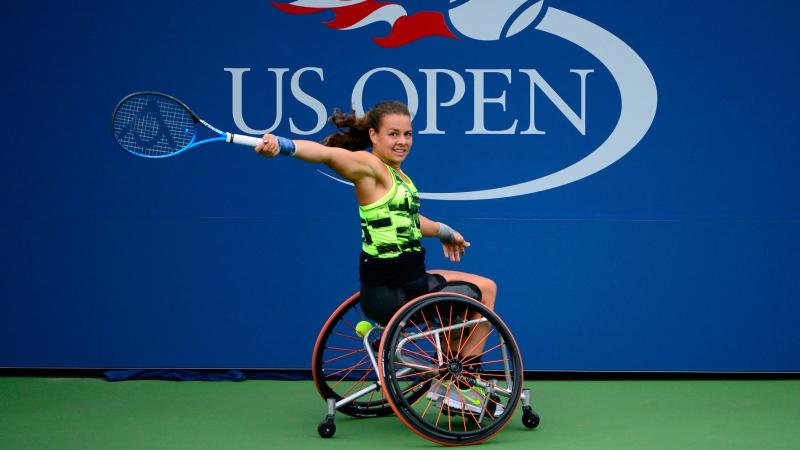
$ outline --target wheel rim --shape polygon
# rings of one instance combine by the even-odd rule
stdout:
[[[333,398],[338,401],[378,381],[378,377],[373,368],[361,338],[355,331],[356,323],[367,319],[360,307],[359,294],[356,293],[343,303],[330,317],[321,330],[314,348],[312,367],[313,377],[318,390],[323,398]],[[381,390],[377,390],[344,406],[340,411],[357,415],[376,415],[389,409]],[[381,334],[373,332],[370,336],[372,340],[378,341]]]
[[[390,321],[385,331],[386,338],[380,350],[384,394],[395,412],[408,427],[427,439],[445,445],[466,445],[484,441],[498,432],[508,423],[518,402],[522,386],[523,370],[518,348],[506,326],[497,316],[475,300],[458,294],[428,294],[405,306]],[[444,386],[442,390],[410,400],[399,394],[411,388],[438,384]],[[474,369],[477,344],[481,340],[483,345],[481,355],[484,371],[479,376]],[[451,330],[439,333],[439,344],[432,330],[441,329],[440,323],[455,325]],[[473,337],[480,333],[480,325],[489,329],[485,339],[479,340]],[[481,405],[472,407],[465,394],[481,400]],[[495,417],[489,413],[497,410],[501,406],[504,412]],[[475,387],[477,378],[477,386],[484,388],[484,395]],[[488,413],[478,413],[483,409],[489,409]],[[485,322],[474,322],[485,317]],[[410,368],[414,372],[402,373]]]
[[[315,384],[323,399],[333,398],[338,401],[378,382],[379,378],[375,372],[361,338],[355,331],[356,324],[363,320],[369,321],[360,307],[360,295],[356,293],[340,305],[323,326],[315,344],[312,360],[312,372]],[[390,414],[392,410],[385,398],[383,390],[378,387],[372,392],[364,395],[347,404],[340,406],[339,411],[349,415],[367,417]],[[381,337],[381,329],[376,327],[369,335],[376,351]],[[421,396],[424,391],[411,391],[408,396]]]

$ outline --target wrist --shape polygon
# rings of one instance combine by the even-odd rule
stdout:
[[[275,136],[277,142],[279,147],[279,151],[278,154],[284,156],[294,156],[297,150],[295,143],[290,139],[278,136]]]
[[[451,243],[455,241],[455,234],[453,229],[447,225],[443,223],[439,222],[439,228],[437,232],[436,236],[441,242],[446,243]]]

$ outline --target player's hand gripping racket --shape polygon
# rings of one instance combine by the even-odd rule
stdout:
[[[187,106],[176,98],[162,93],[152,92],[137,92],[124,97],[117,105],[112,116],[112,127],[114,138],[121,147],[134,155],[151,158],[160,158],[172,156],[197,146],[211,142],[221,141],[254,147],[263,142],[261,138],[224,132],[207,123],[198,116]],[[214,134],[205,138],[200,137],[201,125]]]

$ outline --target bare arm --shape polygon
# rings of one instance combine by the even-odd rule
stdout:
[[[328,147],[313,141],[303,140],[294,140],[296,151],[293,157],[307,162],[324,164],[346,179],[355,183],[367,177],[377,178],[372,155],[364,151],[351,151],[336,147]],[[279,154],[279,147],[275,136],[271,134],[265,134],[261,144],[255,147],[255,151],[259,154],[266,157],[273,157]]]
[[[424,216],[420,214],[420,230],[423,236],[428,237],[436,237],[440,226],[438,222],[431,220]]]

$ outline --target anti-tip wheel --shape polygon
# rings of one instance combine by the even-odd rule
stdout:
[[[534,429],[539,425],[540,421],[540,416],[534,411],[529,407],[523,409],[522,422],[524,426],[530,429]]]
[[[333,436],[336,431],[336,427],[333,420],[325,419],[320,423],[318,427],[318,431],[319,435],[323,438],[329,438]]]

